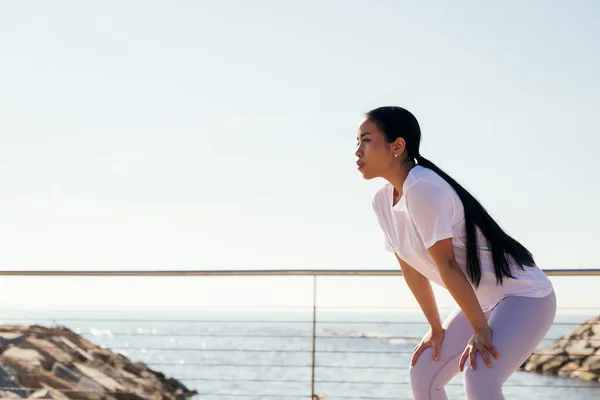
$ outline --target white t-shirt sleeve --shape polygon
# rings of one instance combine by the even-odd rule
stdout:
[[[389,236],[389,232],[386,231],[384,222],[382,217],[379,212],[381,207],[380,202],[382,201],[381,194],[381,190],[374,195],[372,203],[373,210],[377,218],[378,223],[380,227],[384,237],[384,246],[386,250],[395,254],[395,250],[393,246]]]
[[[434,245],[437,241],[453,237],[453,221],[455,212],[453,199],[449,189],[429,181],[419,181],[405,190],[406,202],[408,211],[422,240],[425,247],[427,249]]]

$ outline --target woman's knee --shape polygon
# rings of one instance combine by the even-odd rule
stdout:
[[[415,363],[415,365],[411,365],[409,369],[409,374],[411,386],[416,387],[425,387],[429,388],[432,384],[432,381],[435,376],[439,366],[433,363],[435,363],[431,349],[426,349],[419,357]]]
[[[466,395],[468,400],[500,400],[504,399],[502,392],[502,380],[497,369],[487,367],[485,364],[479,364],[475,370],[472,369],[468,366],[465,367],[463,374],[463,378]]]
[[[434,361],[432,351],[424,351],[420,356],[415,365],[410,367],[409,372],[411,388],[414,400],[448,400],[443,387],[455,372],[448,370],[448,362]]]

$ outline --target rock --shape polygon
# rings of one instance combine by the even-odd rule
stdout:
[[[17,372],[16,376],[19,383],[23,386],[29,388],[42,388],[41,383],[44,383],[55,389],[67,391],[76,389],[74,384],[54,375],[50,372],[42,369],[34,369],[26,372]]]
[[[103,349],[95,349],[97,350],[92,350],[90,353],[93,358],[98,359],[106,363],[111,363],[111,359],[115,356],[110,351]]]
[[[89,378],[97,383],[109,391],[122,391],[126,389],[120,384],[112,378],[105,374],[100,370],[96,368],[92,367],[79,363],[74,363],[75,367],[85,375]]]
[[[79,347],[74,343],[72,341],[65,337],[59,337],[59,340],[67,346],[71,351],[75,353],[76,357],[81,361],[93,361],[93,356],[84,350]]]
[[[525,363],[524,370],[528,372],[540,372],[542,366],[550,360],[557,356],[555,354],[536,354],[531,356],[529,360]]]
[[[69,397],[64,394],[60,391],[55,389],[48,385],[44,383],[41,383],[41,386],[48,391],[52,399],[57,400],[70,400]]]
[[[15,398],[67,400],[73,399],[86,400],[184,400],[197,394],[196,390],[190,390],[180,382],[148,367],[143,363],[131,361],[126,357],[95,345],[66,328],[45,328],[37,325],[32,327],[22,326],[0,326],[0,342],[5,343],[4,347],[0,346],[0,387],[5,388],[5,393],[0,392],[0,399],[11,396]]]
[[[105,388],[94,380],[86,376],[81,376],[78,381],[76,385],[76,389],[79,389],[86,392],[93,392],[97,394],[105,394]]]
[[[27,399],[32,399],[30,400],[37,399],[50,399],[52,398],[48,390],[46,389],[41,389],[37,391],[32,393]]]
[[[0,346],[6,346],[18,344],[20,341],[24,339],[24,335],[22,333],[18,332],[12,332],[8,331],[10,332],[0,332]]]
[[[600,380],[600,316],[585,321],[574,329],[571,335],[560,339],[531,355],[523,364],[520,369],[529,372],[535,372],[554,375],[567,376],[588,381]]]
[[[541,365],[541,372],[545,374],[556,374],[562,366],[566,364],[569,360],[569,356],[565,354],[555,356],[551,359]]]
[[[142,397],[133,393],[118,393],[117,392],[116,397],[118,400],[146,400],[146,398],[144,397]]]
[[[584,339],[582,340],[575,340],[568,344],[565,349],[565,353],[568,355],[571,360],[578,360],[585,359],[596,352],[596,349],[590,346],[590,342]]]
[[[14,398],[18,399],[22,399],[22,397],[15,393],[15,392],[3,390],[4,391],[0,391],[0,398],[3,399],[10,399]]]
[[[11,347],[2,353],[1,358],[15,361],[21,363],[26,363],[30,364],[34,366],[40,366],[44,358],[38,351],[31,349],[27,349],[16,347]]]
[[[73,383],[77,383],[80,379],[81,375],[75,371],[59,363],[55,363],[52,368],[51,372],[58,377],[64,379]]]
[[[598,376],[596,374],[589,372],[579,371],[575,371],[571,376],[571,377],[576,378],[578,378],[585,381],[590,381],[597,380]]]
[[[568,363],[564,365],[558,370],[558,374],[559,376],[563,376],[570,377],[573,372],[578,370],[581,367],[575,362],[568,362]]]
[[[28,393],[26,391],[20,390],[20,386],[15,380],[14,376],[13,371],[11,371],[9,367],[3,364],[0,364],[0,387],[4,388],[5,392],[14,394],[18,397],[26,397]],[[7,396],[1,395],[0,397],[5,397]],[[14,390],[8,390],[12,388]]]
[[[589,321],[585,321],[581,324],[575,328],[571,335],[576,337],[583,336],[588,336],[590,335],[590,331],[592,331],[593,322],[588,320]]]
[[[589,357],[582,363],[582,367],[586,368],[589,371],[596,374],[600,375],[600,350],[593,354],[595,355]]]
[[[53,362],[56,361],[64,364],[68,364],[73,362],[73,357],[69,354],[50,341],[49,340],[34,338],[36,337],[29,337],[25,342],[25,347],[34,349],[38,351],[39,353],[44,355],[47,359],[51,359]]]
[[[140,365],[129,363],[128,363],[124,365],[124,370],[139,377],[140,376],[143,369],[143,367],[138,366]]]

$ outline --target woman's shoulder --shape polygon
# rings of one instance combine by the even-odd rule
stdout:
[[[434,171],[424,167],[414,167],[405,183],[404,190],[404,194],[408,202],[416,202],[429,201],[433,199],[439,200],[444,199],[451,201],[459,201],[458,196],[453,187],[443,178]]]
[[[373,201],[373,205],[377,205],[384,204],[387,200],[389,196],[389,193],[392,193],[392,184],[388,182],[386,182],[386,183],[382,185],[376,190],[371,199]]]
[[[423,187],[436,186],[444,188],[450,185],[440,176],[434,171],[425,167],[417,165],[410,172],[405,182],[404,187],[405,192],[414,187]]]
[[[375,209],[385,207],[390,203],[389,194],[392,193],[392,186],[388,181],[376,190],[372,197],[372,204]]]

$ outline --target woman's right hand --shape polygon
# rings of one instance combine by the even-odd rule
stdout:
[[[433,347],[433,357],[435,361],[439,360],[440,350],[444,337],[445,330],[443,329],[441,330],[430,330],[423,338],[419,344],[415,347],[412,358],[411,362],[411,366],[414,366],[419,356],[423,351],[429,347]]]

